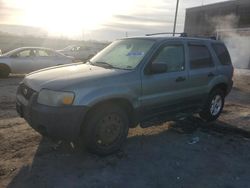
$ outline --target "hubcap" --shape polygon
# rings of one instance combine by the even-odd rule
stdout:
[[[108,146],[115,142],[119,137],[121,135],[122,127],[122,121],[120,116],[116,114],[111,114],[106,116],[101,120],[100,120],[97,126],[96,143],[99,145],[104,146]]]
[[[219,95],[215,95],[211,103],[210,112],[213,116],[219,115],[218,114],[220,111],[222,107],[222,97]]]

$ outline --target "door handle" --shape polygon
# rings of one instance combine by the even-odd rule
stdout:
[[[214,73],[211,72],[206,76],[210,77],[214,77],[215,76]]]
[[[176,77],[176,82],[181,82],[186,80],[186,78],[182,77],[178,77],[177,79]]]

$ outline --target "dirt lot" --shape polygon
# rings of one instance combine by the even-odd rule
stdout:
[[[15,92],[18,83],[22,80],[22,76],[13,76],[8,79],[0,79],[0,183],[0,187],[99,187],[155,187],[188,188],[245,188],[250,187],[250,72],[235,71],[235,86],[227,99],[223,113],[219,120],[211,124],[205,124],[195,117],[179,122],[169,122],[156,126],[144,129],[138,127],[130,130],[126,146],[120,153],[103,158],[75,149],[69,143],[55,143],[41,136],[30,128],[24,120],[18,117],[15,111]]]

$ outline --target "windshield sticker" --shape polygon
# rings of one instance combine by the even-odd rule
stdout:
[[[126,55],[129,56],[143,56],[144,54],[144,52],[137,51],[134,51],[130,52]]]

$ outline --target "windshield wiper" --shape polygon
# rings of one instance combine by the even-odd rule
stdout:
[[[94,62],[96,63],[90,62],[92,66],[93,65],[100,66],[108,68],[117,68],[115,67],[110,64],[106,62]]]
[[[100,66],[106,68],[116,69],[127,70],[131,70],[130,66],[127,67],[129,68],[126,68],[116,67],[106,62],[93,62],[89,60],[88,62],[87,60],[88,63],[94,66]]]

